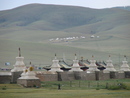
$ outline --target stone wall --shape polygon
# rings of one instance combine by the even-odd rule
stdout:
[[[87,77],[87,72],[86,71],[76,72],[77,71],[74,72],[75,80],[87,80],[88,76]]]
[[[0,75],[0,84],[10,84],[11,82],[11,75]]]
[[[124,79],[125,77],[125,73],[123,73],[125,72],[121,73],[119,71],[118,76],[117,78],[120,79]]]
[[[40,87],[41,85],[41,81],[38,79],[18,79],[17,82],[17,84],[19,84],[25,87]]]
[[[58,81],[68,81],[75,80],[74,73],[72,72],[58,72]]]
[[[118,79],[118,72],[112,71],[110,73],[110,79]]]
[[[51,72],[47,71],[43,72],[39,71],[37,72],[36,73],[36,78],[37,76],[40,80],[41,81],[65,81],[80,80],[102,80],[115,79],[119,79],[130,78],[130,72],[115,72],[113,71],[109,73],[104,73],[101,71],[99,71],[91,73],[87,73],[86,71],[80,72],[75,72],[77,71],[73,72]],[[18,78],[20,77],[22,72],[12,72],[12,76],[11,73],[8,73],[8,74],[5,72],[4,72],[0,74],[0,83],[16,83]]]
[[[51,72],[47,71],[45,72],[36,72],[36,78],[37,76],[40,80],[41,81],[57,81],[58,79],[58,77],[57,72]]]
[[[96,76],[96,80],[106,80],[110,79],[110,73],[103,73],[103,71],[97,71],[95,72]]]
[[[13,83],[17,83],[17,80],[20,76],[21,78],[22,71],[20,72],[12,72],[12,77],[11,82]]]
[[[124,72],[125,74],[125,78],[130,78],[130,71],[126,71]]]
[[[7,84],[11,83],[11,72],[0,72],[0,84]]]
[[[94,71],[93,73],[86,73],[86,78],[87,76],[86,80],[96,80],[96,76]]]

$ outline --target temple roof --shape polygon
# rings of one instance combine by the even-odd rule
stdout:
[[[64,60],[60,60],[59,63],[59,64],[61,67],[62,68],[71,69],[71,66],[67,64]]]

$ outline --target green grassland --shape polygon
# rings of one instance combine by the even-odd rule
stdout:
[[[0,43],[0,65],[3,66],[5,62],[10,62],[12,66],[15,62],[15,57],[18,56],[18,48],[21,47],[22,55],[23,56],[25,57],[24,61],[27,66],[31,60],[32,64],[41,65],[51,65],[52,63],[52,59],[54,58],[54,54],[56,53],[58,58],[63,58],[63,53],[68,63],[71,64],[73,59],[74,59],[74,54],[76,53],[79,59],[82,57],[84,57],[84,59],[91,59],[91,58],[93,54],[96,60],[106,61],[107,59],[110,54],[114,64],[118,65],[117,69],[118,67],[119,69],[119,65],[121,65],[123,58],[124,55],[127,55],[128,61],[129,63],[130,59],[130,51],[129,39],[127,38],[120,37],[120,34],[119,36],[113,35],[107,35],[99,34],[100,37],[98,38],[90,38],[90,35],[81,34],[77,33],[77,35],[75,32],[75,36],[84,36],[87,38],[83,39],[75,40],[67,42],[60,42],[54,43],[49,41],[50,38],[64,37],[73,36],[73,33],[69,34],[65,32],[58,32],[50,31],[52,32],[46,31],[37,31],[38,34],[35,35],[35,31],[24,31],[24,33],[13,33],[1,36]],[[23,32],[21,31],[15,31],[18,32]],[[25,37],[23,36],[26,35]]]
[[[57,54],[57,58],[59,59],[63,58],[63,54],[65,57],[66,61],[70,64],[72,64],[72,60],[74,59],[74,54],[76,53],[79,59],[82,57],[84,57],[84,59],[89,59],[89,61],[92,57],[93,54],[94,56],[94,58],[99,61],[106,61],[107,59],[110,54],[113,61],[113,63],[117,65],[117,69],[119,68],[119,64],[120,66],[123,59],[123,55],[126,54],[128,59],[126,60],[130,61],[128,53],[130,52],[125,50],[129,49],[129,47],[126,49],[126,47],[123,51],[121,47],[125,44],[122,44],[122,46],[114,47],[110,46],[103,46],[105,43],[105,41],[102,42],[104,42],[102,46],[100,41],[92,41],[95,39],[89,39],[88,42],[83,42],[84,40],[79,41],[81,42],[75,41],[76,42],[71,42],[67,44],[66,43],[62,45],[62,43],[39,43],[22,41],[18,41],[1,39],[0,42],[1,42],[0,45],[0,59],[1,57],[0,63],[3,68],[5,62],[10,62],[11,64],[11,67],[13,67],[12,65],[15,64],[15,57],[18,56],[18,48],[21,47],[22,55],[25,58],[24,61],[26,65],[29,65],[29,62],[32,62],[32,64],[37,65],[43,65],[41,66],[47,65],[51,65],[52,63],[52,59],[54,59],[54,55],[55,53]],[[108,45],[112,44],[107,41]],[[120,42],[125,43],[125,42],[120,40]],[[115,49],[119,48],[118,49],[118,50]],[[122,51],[121,53],[119,52]],[[108,49],[106,48],[108,47]],[[99,45],[101,46],[98,46]]]
[[[104,9],[94,9],[81,7],[54,5],[30,4],[13,9],[5,11],[0,11],[0,66],[3,67],[5,62],[10,62],[12,68],[15,63],[15,57],[18,56],[18,48],[20,47],[22,52],[22,56],[25,57],[24,61],[26,65],[29,65],[30,60],[34,65],[39,65],[43,66],[52,64],[52,60],[56,52],[58,59],[63,58],[63,53],[67,61],[71,65],[74,58],[74,54],[76,53],[79,60],[82,56],[85,59],[91,59],[92,55],[94,55],[94,59],[97,60],[106,61],[110,54],[112,59],[117,69],[122,64],[123,56],[126,55],[129,63],[130,61],[130,43],[129,45],[130,37],[130,11],[125,10],[116,8]],[[73,37],[77,37],[83,36],[87,37],[84,39],[70,40],[66,42],[62,41],[56,42],[50,42],[49,39],[64,38],[69,37]],[[96,38],[89,38],[93,33]],[[98,38],[95,36],[100,36]]]
[[[25,97],[32,98],[44,98],[42,97],[47,98],[92,98],[99,97],[112,98],[110,97],[117,98],[115,97],[122,98],[129,98],[130,94],[129,95],[129,91],[123,90],[114,91],[102,90],[59,90],[61,91],[57,90],[53,90],[37,89],[25,89],[27,90],[23,89],[11,89],[9,90],[3,91],[0,93],[1,97],[2,98],[27,98]]]
[[[41,86],[43,87],[39,88],[26,88],[19,86],[21,85],[13,84],[0,84],[0,94],[1,98],[26,98],[24,97],[33,98],[67,98],[93,98],[97,97],[114,98],[129,98],[130,94],[129,92],[130,84],[130,79],[123,79],[118,80],[114,80],[96,81],[64,81],[46,82],[42,82]],[[111,90],[106,89],[106,83],[108,84],[107,86],[114,85],[118,86],[119,83],[124,83],[126,86],[127,90],[122,88],[121,89]],[[58,90],[58,84],[62,85],[60,90]]]

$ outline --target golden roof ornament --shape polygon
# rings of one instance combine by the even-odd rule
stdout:
[[[26,68],[25,73],[29,71],[27,70]]]
[[[31,71],[33,71],[34,68],[32,66],[28,69]]]

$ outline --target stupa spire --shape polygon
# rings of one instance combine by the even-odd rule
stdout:
[[[77,60],[77,55],[75,53],[75,60]]]
[[[19,57],[21,57],[21,50],[19,46]]]
[[[30,67],[32,65],[31,61],[30,63]]]
[[[92,60],[94,60],[94,55],[92,55]]]
[[[111,60],[111,55],[109,55],[109,60]]]
[[[57,56],[55,52],[55,61],[57,58]]]
[[[124,55],[124,61],[126,61],[126,55]]]

